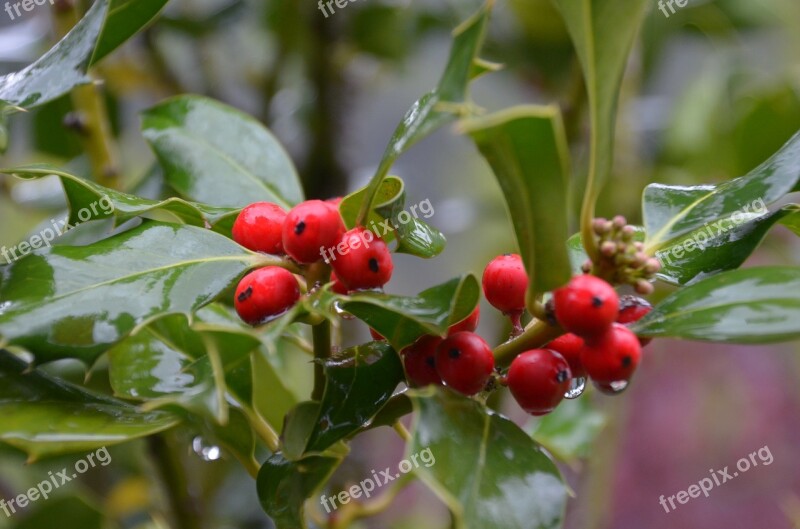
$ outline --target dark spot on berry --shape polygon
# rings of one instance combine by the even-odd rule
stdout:
[[[600,297],[596,296],[593,296],[591,301],[593,307],[598,308],[602,306],[603,305],[603,301]]]
[[[370,270],[374,273],[378,273],[380,268],[378,262],[376,258],[370,258],[368,264]]]
[[[509,257],[513,255],[510,253],[504,253],[503,256],[505,257]]]
[[[253,290],[252,286],[250,286],[238,296],[238,300],[241,304],[242,303],[249,299],[252,295],[253,294]]]
[[[306,227],[306,225],[304,221],[300,221],[296,226],[294,231],[296,235],[301,235],[304,231]]]
[[[563,383],[565,381],[569,378],[569,376],[566,370],[562,370],[557,373],[556,377],[556,381],[559,383]]]
[[[622,366],[626,368],[629,367],[632,363],[632,359],[631,357],[626,355],[622,359]]]
[[[434,368],[435,366],[435,358],[431,356],[432,357],[427,357],[425,360],[425,362],[429,367]]]
[[[459,358],[461,354],[459,349],[455,348],[451,348],[449,351],[449,357],[453,359],[455,359]]]

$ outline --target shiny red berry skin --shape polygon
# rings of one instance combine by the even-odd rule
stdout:
[[[494,359],[491,348],[479,335],[469,332],[459,332],[450,336],[440,343],[437,349],[435,364],[437,371],[441,378],[448,386],[465,395],[475,395],[485,388],[494,368]]]
[[[298,283],[293,274],[283,268],[273,266],[255,270],[241,280],[236,290],[234,302],[236,310],[242,320],[251,325],[258,325],[282,315],[298,301],[300,294]]]
[[[636,296],[627,295],[620,298],[620,305],[619,314],[616,321],[627,326],[639,320],[654,309],[651,304],[645,300]],[[640,337],[639,340],[642,346],[649,344],[653,340],[650,338],[644,338]]]
[[[589,377],[598,385],[607,385],[613,382],[629,381],[636,369],[641,359],[641,346],[636,336],[628,328],[615,322],[607,333],[591,341],[587,341],[581,352],[580,359]]]
[[[385,242],[368,230],[362,227],[357,227],[345,233],[337,245],[331,264],[339,280],[351,290],[358,290],[379,288],[386,284],[391,278],[393,270],[393,263],[391,254]]]
[[[525,295],[528,285],[528,277],[521,258],[518,254],[505,254],[497,257],[490,262],[485,269],[482,278],[483,292],[488,302],[493,306],[505,314],[520,313],[525,309]]]
[[[422,387],[433,384],[438,385],[442,385],[442,380],[437,371],[435,362],[437,347],[444,340],[435,336],[426,335],[418,339],[415,343],[403,350],[403,358],[408,382],[411,387]]]
[[[337,208],[331,204],[318,200],[309,200],[296,206],[288,213],[283,225],[282,234],[283,245],[285,252],[297,262],[303,264],[310,264],[323,259],[323,251],[327,252],[338,244],[345,229],[343,222]]]
[[[334,271],[331,274],[330,280],[333,284],[331,289],[334,293],[342,295],[347,295],[349,291],[347,287],[340,281]]]
[[[565,330],[587,339],[601,335],[606,332],[618,316],[619,306],[619,297],[611,285],[598,277],[590,275],[581,275],[575,277],[565,286],[554,291],[555,315],[558,322]]]
[[[575,334],[567,333],[557,338],[546,345],[544,347],[560,354],[568,363],[573,377],[578,378],[585,377],[586,373],[580,359],[581,351],[584,345],[584,340]]]
[[[275,255],[283,255],[282,228],[287,215],[285,210],[276,204],[265,202],[258,202],[245,207],[241,212],[234,223],[232,231],[233,239],[242,246],[253,251],[262,252]]]
[[[568,389],[572,375],[567,360],[557,352],[547,349],[537,349],[521,353],[512,361],[507,378],[508,387],[518,404],[528,413],[532,415],[543,415],[551,412],[563,399]]]
[[[473,312],[465,319],[449,327],[448,331],[448,335],[452,335],[458,332],[473,332],[477,329],[480,317],[480,306],[476,306]]]

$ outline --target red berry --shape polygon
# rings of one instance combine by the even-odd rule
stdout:
[[[325,202],[334,206],[338,208],[343,200],[343,197],[334,197],[326,200],[325,201]]]
[[[298,283],[293,274],[283,268],[272,266],[256,270],[243,278],[238,285],[235,295],[235,308],[242,320],[251,325],[257,325],[266,322],[279,316],[284,313],[298,301],[300,294]]]
[[[616,321],[627,326],[637,321],[654,309],[651,304],[645,300],[636,296],[627,295],[620,298],[620,311]],[[639,340],[642,346],[649,344],[652,340],[651,338],[644,338],[640,337]]]
[[[343,283],[351,290],[371,289],[381,287],[389,281],[392,275],[393,267],[392,257],[388,247],[384,241],[363,227],[357,227],[344,234],[335,249],[331,263],[339,279]]]
[[[323,258],[323,252],[327,252],[337,244],[345,230],[344,225],[337,209],[332,205],[319,200],[310,200],[295,206],[288,214],[283,225],[282,238],[284,249],[288,255],[301,264],[308,264],[313,263]]]
[[[466,395],[473,395],[484,389],[494,369],[494,358],[491,349],[483,339],[476,334],[468,332],[460,332],[450,336],[439,344],[436,355],[436,368],[443,381],[450,387]]]
[[[580,354],[584,344],[584,340],[575,334],[567,333],[552,341],[544,347],[560,354],[568,363],[573,377],[578,378],[586,377],[586,373],[580,360]]]
[[[491,305],[506,314],[515,313],[521,313],[525,308],[525,295],[528,285],[528,277],[521,258],[518,254],[506,254],[495,258],[489,263],[484,271],[482,280],[484,295]]]
[[[515,358],[511,364],[507,378],[508,387],[518,404],[528,413],[534,415],[543,415],[551,412],[560,403],[568,389],[572,375],[568,362],[557,352],[547,349],[537,349],[522,353]]]
[[[474,332],[478,326],[480,315],[480,306],[476,306],[473,312],[465,319],[449,327],[448,332],[448,336],[459,332]]]
[[[437,347],[443,340],[435,336],[427,335],[418,339],[415,343],[403,350],[403,357],[408,381],[410,386],[415,387],[421,387],[433,384],[438,385],[442,385],[442,380],[436,369],[435,362]]]
[[[608,332],[590,342],[587,342],[581,352],[580,359],[588,375],[596,384],[607,385],[617,382],[629,381],[636,369],[641,359],[641,346],[636,336],[624,325],[614,323]]]
[[[554,291],[555,313],[558,323],[568,331],[586,339],[605,333],[618,316],[619,298],[614,289],[605,281],[595,276],[589,275],[581,275],[575,277],[565,286]]]
[[[254,251],[277,255],[283,254],[282,231],[287,214],[285,210],[276,204],[265,202],[258,202],[245,207],[238,216],[233,226],[232,234],[235,241],[246,248]]]
[[[349,291],[347,287],[340,281],[334,271],[331,274],[330,280],[333,284],[331,289],[334,293],[342,295],[347,295]]]

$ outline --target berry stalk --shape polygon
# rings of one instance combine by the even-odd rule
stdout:
[[[496,347],[493,352],[496,364],[502,366],[508,365],[516,356],[525,351],[540,348],[561,335],[564,334],[564,330],[557,326],[551,325],[544,321],[538,320],[534,320],[534,322],[527,327],[522,334]]]

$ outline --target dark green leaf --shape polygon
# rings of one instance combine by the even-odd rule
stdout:
[[[512,422],[471,400],[439,389],[411,396],[417,413],[414,423],[413,439],[407,450],[411,456],[429,451],[428,459],[435,458],[432,464],[420,465],[415,472],[445,503],[455,515],[455,527],[462,529],[554,529],[560,527],[566,502],[567,490],[555,465],[535,442]]]
[[[106,21],[91,60],[92,65],[97,63],[150,23],[167,4],[168,0],[112,0]]]
[[[596,438],[606,423],[606,417],[601,413],[594,409],[590,398],[580,398],[572,400],[565,400],[554,411],[536,422],[532,435],[534,440],[539,443],[557,458],[563,461],[570,462],[589,456],[590,449]]]
[[[304,505],[306,499],[320,489],[341,462],[341,458],[315,456],[291,463],[280,454],[276,454],[266,461],[259,472],[257,483],[257,491],[263,509],[271,518],[277,529],[303,529],[307,527],[305,520]]]
[[[231,107],[210,99],[198,96],[179,96],[165,101],[143,113],[143,134],[155,152],[165,172],[166,181],[185,198],[214,206],[240,208],[257,201],[272,202],[288,208],[304,199],[296,169],[284,149],[273,135],[253,118]]]
[[[0,111],[12,110],[16,107],[27,109],[40,105],[57,98],[71,90],[76,86],[89,83],[90,79],[86,74],[90,58],[101,30],[108,7],[108,0],[97,0],[83,19],[56,45],[38,60],[23,70],[0,77]]]
[[[283,452],[286,458],[293,461],[299,460],[304,456],[308,442],[317,425],[317,420],[320,414],[320,403],[315,401],[304,401],[295,406],[287,415],[285,421],[285,425],[281,435],[282,441]]]
[[[0,269],[0,297],[5,303],[0,314],[0,334],[5,341],[24,347],[34,354],[38,362],[73,357],[91,363],[109,347],[124,338],[136,327],[161,316],[178,313],[189,314],[212,301],[235,282],[247,270],[265,258],[249,252],[228,239],[205,229],[147,221],[139,227],[85,247],[56,247],[35,251],[26,257]]]
[[[493,170],[506,199],[520,249],[530,280],[527,300],[531,309],[535,294],[552,290],[566,283],[570,279],[569,259],[564,242],[568,237],[567,200],[567,180],[569,172],[569,152],[560,113],[556,107],[542,107],[528,106],[509,109],[500,113],[465,122],[462,127],[473,139]]]
[[[325,363],[326,385],[316,426],[310,437],[307,450],[313,452],[321,451],[359,430],[378,413],[387,402],[397,387],[404,379],[403,365],[398,355],[387,342],[371,342],[344,351]]]
[[[180,421],[175,415],[160,411],[144,413],[130,405],[115,399],[90,393],[81,388],[51,377],[37,370],[31,370],[27,364],[5,351],[0,351],[0,411],[4,419],[0,422],[0,441],[25,451],[32,460],[57,454],[87,451],[153,434],[168,429]]]
[[[750,344],[771,343],[792,340],[800,337],[800,267],[765,267],[736,270],[722,273],[700,281],[676,291],[661,302],[646,316],[631,328],[638,335],[652,337],[672,337],[704,341]]]

